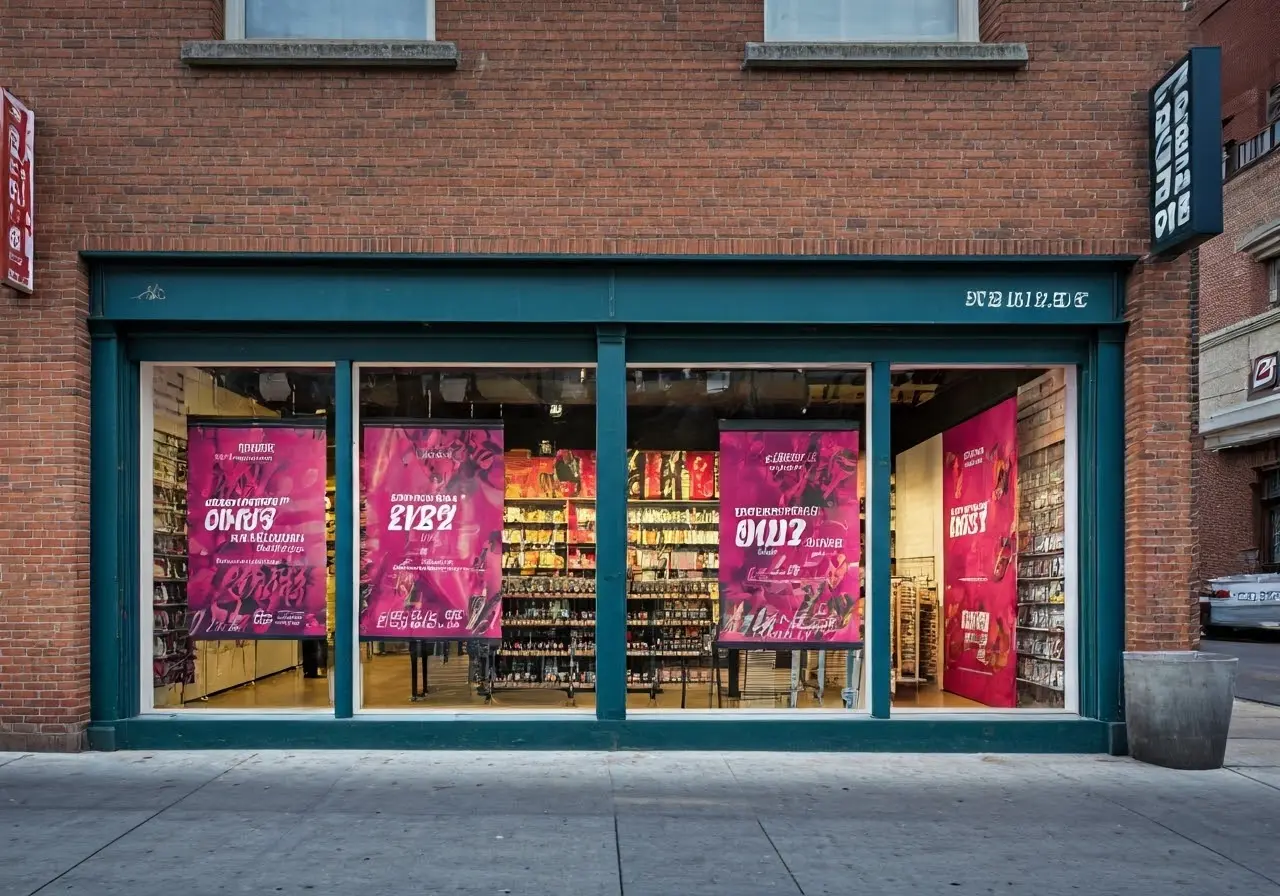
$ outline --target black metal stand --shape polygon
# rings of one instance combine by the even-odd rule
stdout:
[[[728,673],[728,687],[730,699],[741,699],[740,668],[740,650],[728,650],[728,657],[729,666]]]
[[[411,701],[417,702],[424,698],[429,692],[428,668],[429,664],[429,651],[434,649],[425,641],[409,641],[409,648],[411,679]],[[421,663],[422,685],[420,692],[418,686],[418,677],[419,662]]]

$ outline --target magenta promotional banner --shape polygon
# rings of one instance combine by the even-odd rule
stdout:
[[[365,638],[444,640],[501,639],[501,569],[504,487],[503,433],[500,427],[469,424],[424,425],[399,423],[365,425],[362,460],[365,531],[362,556],[360,635]]]
[[[187,598],[191,638],[203,640],[324,637],[326,633],[326,530],[325,523],[326,433],[322,423],[309,424],[241,421],[190,422],[188,428],[188,573]]]
[[[859,645],[863,642],[860,588],[860,517],[858,475],[859,437],[853,428],[820,430],[799,423],[794,430],[739,430],[723,425],[720,440],[720,620],[717,642],[721,647],[793,649],[808,647],[839,648]]]
[[[1017,530],[1017,399],[1012,398],[943,433],[944,593],[945,619],[944,689],[988,706],[1013,708],[1016,704],[1015,630],[1017,609],[1016,555]]]

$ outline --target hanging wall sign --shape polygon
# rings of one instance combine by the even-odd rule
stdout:
[[[1015,630],[1017,607],[1016,541],[1017,537],[1017,398],[1012,398],[943,433],[944,593],[945,621],[945,689],[991,707],[1016,706]]]
[[[757,422],[742,430],[723,422],[720,437],[720,617],[717,645],[736,648],[852,647],[862,643],[858,432],[852,428],[818,429],[810,422],[769,429]]]
[[[325,637],[326,633],[326,528],[325,524],[326,434],[323,421],[191,421],[188,426],[188,608],[191,637],[205,640]]]
[[[1247,399],[1250,400],[1274,393],[1280,385],[1280,353],[1272,352],[1254,359],[1251,365],[1247,394]]]
[[[360,636],[373,639],[456,640],[501,639],[501,566],[504,489],[503,431],[500,424],[487,426],[470,421],[451,424],[377,423],[364,426],[362,471],[365,514],[361,575]]]
[[[1172,255],[1188,250],[1223,231],[1223,193],[1221,104],[1221,50],[1217,47],[1195,47],[1150,90],[1149,113],[1150,200],[1152,252],[1159,255]]]
[[[0,278],[0,282],[27,293],[33,292],[34,250],[34,143],[35,115],[8,91],[0,89],[0,169]]]

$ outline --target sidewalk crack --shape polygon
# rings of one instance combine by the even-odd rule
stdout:
[[[10,765],[24,759],[30,758],[33,754],[25,753],[27,754],[19,754],[15,755],[10,758],[0,762],[0,768]]]
[[[1125,804],[1105,794],[1089,787],[1086,782],[1067,774],[1062,769],[1054,769],[1060,777],[1077,784],[1085,784],[1084,793],[1105,801],[1125,811],[1149,822],[1183,840],[1209,852],[1226,862],[1271,883],[1275,887],[1280,888],[1280,881],[1269,876],[1178,830],[1139,810]]]
[[[36,896],[61,879],[108,849],[179,803],[220,779],[256,756],[256,753],[250,753],[189,792],[182,794],[141,821],[126,830],[31,892],[27,896]]]
[[[803,888],[764,825],[758,813],[753,810],[752,814],[758,826],[800,895],[805,896]],[[737,776],[727,758],[722,756],[721,760],[725,765],[730,775],[741,792],[745,792],[742,787],[742,783]]]
[[[617,865],[618,876],[619,896],[625,896],[625,885],[623,877],[623,872],[621,852],[621,844],[617,806],[616,784],[613,776],[611,758],[605,755],[604,759],[610,783],[610,801],[613,818],[613,827],[615,838],[615,853]]]

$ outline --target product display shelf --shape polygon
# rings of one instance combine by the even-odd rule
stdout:
[[[564,690],[572,703],[574,691],[594,688],[595,566],[595,509],[593,500],[572,498],[523,498],[508,495],[503,510],[503,638],[492,652],[492,664],[478,684],[481,690]]]
[[[170,433],[155,430],[153,437],[153,630],[153,687],[159,692],[175,688],[181,697],[187,686],[195,684],[196,676],[196,652],[189,631],[187,592],[186,509],[186,438]],[[156,705],[166,705],[171,701],[157,693]]]
[[[1018,705],[1030,707],[1062,708],[1065,696],[1066,561],[1064,523],[1065,496],[1064,477],[1065,446],[1060,441],[1020,457],[1020,529],[1017,561],[1016,676],[1018,684]]]
[[[637,690],[648,690],[655,699],[663,684],[681,684],[683,692],[688,684],[710,681],[713,633],[718,611],[719,503],[714,500],[631,499],[628,503],[627,518],[629,564],[628,601],[628,685]]]
[[[891,580],[892,627],[891,642],[891,661],[893,673],[892,687],[894,694],[899,685],[916,686],[924,682],[920,672],[920,603],[916,584],[912,579],[894,576]]]

